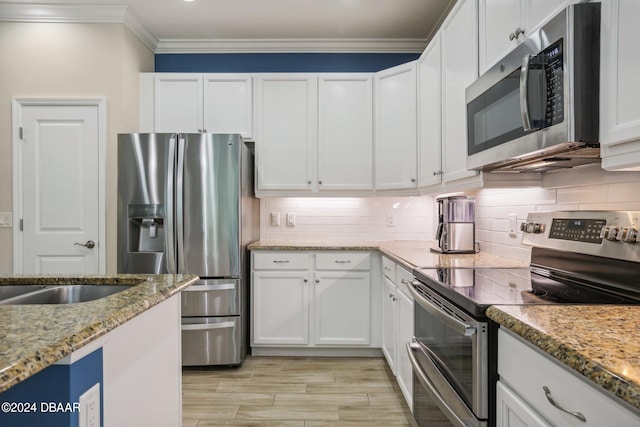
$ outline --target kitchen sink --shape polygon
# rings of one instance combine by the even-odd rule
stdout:
[[[37,285],[11,285],[7,286],[0,286],[0,305],[33,304],[71,304],[91,301],[105,297],[132,288],[128,285],[53,285],[49,286]],[[10,288],[14,289],[15,294],[11,295],[12,290],[7,290],[5,295],[2,288]],[[32,288],[20,294],[18,288]]]
[[[7,285],[5,286],[0,286],[0,300],[3,300],[35,291],[44,289],[46,285]]]

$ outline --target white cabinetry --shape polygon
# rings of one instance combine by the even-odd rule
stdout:
[[[444,22],[441,29],[442,57],[442,114],[443,118],[442,137],[443,163],[443,182],[453,181],[478,175],[478,172],[468,170],[466,165],[467,149],[466,102],[465,90],[478,76],[477,24],[477,2],[473,0],[459,0]]]
[[[600,136],[602,155],[602,165],[604,169],[613,171],[620,170],[640,170],[640,89],[640,81],[638,77],[640,70],[640,56],[638,52],[638,44],[640,40],[640,2],[633,0],[604,0],[602,4],[600,106]]]
[[[417,188],[417,132],[416,61],[381,71],[375,74],[375,134],[376,138],[375,149],[375,188],[379,190],[394,189],[410,189]]]
[[[251,75],[243,74],[146,73],[140,75],[141,88],[140,105],[140,131],[151,132],[184,132],[239,133],[246,138],[253,138],[253,80]]]
[[[311,253],[307,252],[253,251],[252,256],[251,315],[251,344],[253,348],[266,347],[366,347],[377,345],[377,340],[373,339],[374,323],[372,312],[372,294],[371,278],[372,254],[368,252],[339,252],[335,251]]]
[[[316,180],[315,154],[317,143],[317,77],[305,74],[280,74],[257,77],[257,129],[256,136],[257,190],[290,190],[300,192],[310,192]]]
[[[592,384],[520,338],[500,328],[498,339],[498,372],[500,376],[497,391],[497,427],[546,426],[550,425],[567,427],[578,426],[602,426],[614,424],[618,427],[640,426],[640,418]],[[578,413],[583,416],[584,420],[578,418]],[[551,399],[558,405],[553,406]],[[561,406],[564,410],[557,408]]]
[[[256,151],[257,163],[257,195],[290,195],[323,192],[342,195],[346,191],[370,193],[373,187],[373,145],[372,74],[356,74],[285,74],[263,75],[258,77],[256,102],[258,122]]]
[[[407,343],[411,341],[414,332],[413,319],[414,315],[413,308],[413,300],[407,288],[413,278],[412,273],[388,258],[383,256],[384,281],[382,299],[382,329],[383,333],[382,344],[382,351],[394,375],[408,405],[412,410],[413,388],[413,373],[406,347]]]
[[[570,0],[479,0],[479,57],[480,75],[484,72],[520,43],[543,23],[568,4]]]
[[[319,104],[318,129],[318,190],[372,190],[373,186],[373,99],[372,78],[371,74],[355,74],[319,75],[318,100]]]
[[[441,146],[442,142],[441,133],[442,121],[441,110],[442,106],[441,89],[441,50],[440,33],[437,33],[431,41],[417,62],[418,96],[418,134],[420,158],[418,180],[420,187],[436,185],[441,182],[442,169]]]

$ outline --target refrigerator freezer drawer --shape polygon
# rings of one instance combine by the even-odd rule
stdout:
[[[219,365],[236,365],[241,363],[244,357],[245,347],[242,342],[241,319],[238,315],[234,317],[210,318],[196,318],[182,319],[182,366]]]
[[[211,316],[229,316],[242,314],[242,291],[240,279],[209,279],[199,281],[184,290],[181,294],[181,304],[182,316],[198,316],[202,317]]]

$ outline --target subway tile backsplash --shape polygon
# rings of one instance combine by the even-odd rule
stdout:
[[[433,240],[437,214],[434,196],[412,197],[328,198],[261,198],[261,239],[273,240],[334,241],[338,242],[396,240]],[[595,166],[572,171],[548,174],[543,177],[543,187],[502,189],[486,189],[470,191],[465,193],[476,198],[476,239],[480,244],[481,251],[517,260],[528,261],[530,257],[530,249],[520,244],[522,234],[518,229],[514,237],[509,232],[509,214],[516,214],[518,227],[530,211],[567,210],[640,210],[640,172],[609,173]],[[280,226],[271,225],[270,218],[271,211],[280,213]],[[286,213],[295,213],[295,226],[287,225]]]

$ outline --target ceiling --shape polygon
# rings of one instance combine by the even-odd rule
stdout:
[[[55,14],[72,15],[71,11],[87,10],[93,6],[98,12],[102,10],[109,13],[117,7],[125,11],[124,22],[136,27],[154,44],[154,49],[165,49],[169,46],[182,46],[193,51],[196,46],[214,51],[219,47],[233,44],[251,46],[270,45],[272,50],[287,50],[287,46],[307,45],[307,51],[334,50],[420,51],[454,0],[196,0],[189,2],[182,0],[48,0],[34,6],[33,0],[3,0],[0,5],[13,11],[18,10],[28,14],[27,8],[40,7],[40,16],[49,16],[53,19]],[[50,12],[41,12],[47,7],[51,8]],[[4,20],[17,20],[5,18],[12,13],[6,13]]]

